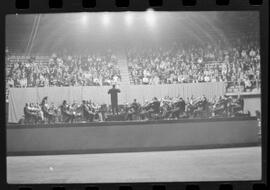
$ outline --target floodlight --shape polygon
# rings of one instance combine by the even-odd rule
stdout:
[[[156,21],[155,14],[153,10],[152,9],[148,9],[146,12],[146,21],[149,26],[152,27],[155,25]]]
[[[125,16],[125,22],[127,26],[130,26],[133,22],[133,14],[131,12],[127,12]]]
[[[108,26],[110,23],[110,15],[109,17],[108,13],[104,13],[102,18],[102,22],[104,26]]]

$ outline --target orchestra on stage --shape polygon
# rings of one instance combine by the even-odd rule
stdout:
[[[143,104],[138,103],[136,99],[131,103],[128,103],[124,105],[118,105],[118,112],[114,115],[111,107],[106,104],[100,105],[96,104],[90,100],[83,100],[80,104],[75,102],[70,105],[65,99],[61,105],[57,107],[53,103],[49,104],[48,101],[48,96],[43,98],[40,104],[36,103],[26,103],[24,109],[24,115],[23,124],[40,124],[44,123],[48,124],[57,123],[72,123],[89,122],[112,121],[127,121],[150,120],[166,120],[186,118],[204,118],[227,117],[234,117],[249,116],[251,113],[244,113],[243,106],[244,108],[244,103],[243,99],[240,95],[236,97],[226,96],[222,96],[209,100],[204,96],[196,97],[198,98],[191,97],[185,100],[181,97],[168,97],[168,96],[161,98],[154,97],[151,101],[146,100]]]

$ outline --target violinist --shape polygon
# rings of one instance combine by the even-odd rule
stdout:
[[[61,107],[61,112],[63,121],[65,122],[69,122],[73,123],[74,118],[75,120],[75,115],[71,112],[69,106],[66,101],[65,99],[60,107]]]
[[[217,101],[214,105],[213,108],[214,114],[215,116],[219,115],[222,116],[227,115],[227,109],[228,111],[227,107],[228,101],[226,97],[224,96],[220,96]]]
[[[47,96],[43,98],[41,104],[41,109],[44,115],[44,118],[46,118],[49,124],[53,121],[54,123],[55,121],[55,117],[56,117],[54,113],[50,112],[50,109],[48,103],[48,98]]]
[[[149,105],[148,105],[150,109],[148,110],[147,114],[148,118],[152,118],[152,115],[155,114],[159,114],[160,112],[160,102],[155,96],[152,101],[152,103],[151,101]]]
[[[203,117],[203,115],[207,109],[208,102],[205,96],[204,95],[201,97],[199,97],[199,100],[198,98],[195,104],[195,108],[196,107],[194,111],[194,117],[197,117],[199,115],[201,117]]]
[[[231,116],[235,116],[237,113],[242,112],[243,112],[244,103],[243,99],[239,94],[238,97],[234,99],[232,99],[232,101],[230,105],[230,108]]]
[[[138,113],[140,105],[139,102],[138,104],[135,98],[133,102],[131,105],[131,106],[136,114],[137,113]]]
[[[37,123],[40,119],[41,121],[41,117],[39,117],[39,115],[35,109],[33,108],[31,102],[30,104],[26,103],[24,109],[25,122],[28,123],[33,123],[31,122]]]
[[[140,117],[142,120],[147,119],[147,114],[150,108],[150,102],[149,104],[148,100],[145,100],[144,104],[143,105],[140,113]]]
[[[89,107],[89,109],[93,115],[93,119],[92,122],[94,119],[98,119],[99,121],[99,113],[100,107],[92,102],[90,102]]]
[[[123,107],[124,111],[125,119],[128,120],[132,120],[132,117],[134,113],[134,107],[133,109],[132,104],[130,105],[127,103],[126,102],[124,109]]]
[[[185,104],[186,106],[185,102],[182,97],[178,98],[173,104],[172,118],[176,118],[179,119],[181,114],[182,116],[185,110]]]
[[[133,102],[130,107],[131,107],[130,114],[131,112],[131,117],[130,117],[132,121],[133,117],[135,117],[137,119],[139,115],[140,108],[140,104],[138,103],[136,99],[134,99]]]
[[[200,99],[196,98],[195,100],[192,94],[191,98],[187,98],[187,102],[186,111],[187,117],[191,117],[192,116],[193,118],[194,114],[194,110],[196,109],[196,102]]]
[[[84,99],[82,102],[82,111],[83,119],[87,121],[93,121],[94,117],[94,115],[90,108],[90,106]]]
[[[162,97],[161,103],[160,105],[162,114],[162,118],[169,118],[171,114],[173,109],[172,108],[172,101],[167,97],[163,98]]]

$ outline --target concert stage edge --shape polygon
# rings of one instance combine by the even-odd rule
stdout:
[[[33,155],[70,154],[118,152],[176,150],[210,148],[238,147],[241,146],[254,146],[259,144],[259,138],[258,134],[259,130],[257,119],[254,117],[248,117],[244,118],[229,118],[201,119],[165,120],[161,121],[157,120],[151,121],[122,121],[84,123],[64,124],[38,125],[29,125],[9,124],[7,128],[7,155]]]

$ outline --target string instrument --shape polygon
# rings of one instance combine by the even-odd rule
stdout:
[[[148,111],[150,109],[153,102],[154,101],[149,101],[151,102],[146,102],[142,107],[143,110]]]
[[[100,106],[96,106],[93,104],[88,104],[89,113],[93,114],[94,115],[98,114],[100,111],[101,106],[100,108]]]
[[[42,118],[43,121],[43,114],[42,110],[38,107],[31,106],[28,108],[30,112],[40,118]]]

